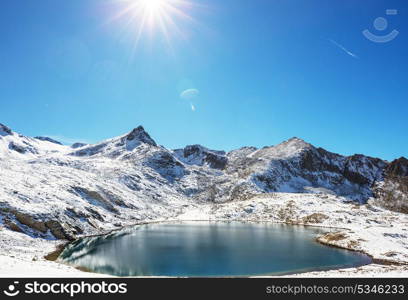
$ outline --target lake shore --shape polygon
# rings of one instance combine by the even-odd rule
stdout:
[[[329,233],[318,238],[319,242],[329,245],[362,252],[374,258],[374,263],[356,268],[341,269],[335,270],[303,273],[285,276],[292,277],[408,277],[408,216],[368,205],[356,205],[332,195],[298,194],[275,193],[259,195],[250,199],[246,200],[221,204],[204,204],[185,207],[175,218],[158,219],[151,222],[176,221],[229,221],[268,222],[321,227],[329,229]],[[73,267],[45,259],[46,255],[55,250],[62,241],[53,241],[36,238],[1,227],[0,232],[0,277],[110,277],[106,275],[84,272]],[[111,230],[107,230],[100,233],[105,234]]]

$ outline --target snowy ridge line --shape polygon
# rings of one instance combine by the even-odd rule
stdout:
[[[293,138],[278,145],[264,148],[245,147],[228,152],[212,150],[199,145],[188,146],[183,149],[169,150],[157,144],[141,125],[128,133],[93,145],[85,145],[76,149],[51,142],[47,138],[33,139],[14,132],[5,125],[1,125],[0,146],[0,166],[2,171],[0,175],[0,210],[3,226],[39,237],[71,239],[84,233],[90,234],[108,229],[118,228],[130,222],[175,216],[182,207],[203,203],[219,203],[244,200],[260,194],[275,192],[330,194],[344,197],[344,201],[354,201],[364,203],[371,199],[390,209],[401,211],[407,210],[407,197],[405,179],[408,174],[408,161],[402,158],[391,163],[362,155],[342,156],[311,145],[298,138]]]

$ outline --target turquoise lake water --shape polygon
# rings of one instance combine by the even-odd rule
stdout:
[[[358,266],[370,263],[371,259],[365,255],[354,252],[321,245],[314,240],[316,236],[327,231],[310,227],[270,224],[260,224],[233,222],[229,223],[221,222],[185,222],[177,223],[140,225],[108,235],[83,239],[70,244],[60,256],[60,260],[73,265],[83,267],[94,272],[122,276],[191,276],[196,277],[219,276],[243,276],[285,274],[300,272]]]

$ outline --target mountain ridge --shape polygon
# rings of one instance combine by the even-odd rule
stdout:
[[[184,206],[245,200],[260,194],[284,192],[295,193],[330,194],[336,195],[346,201],[365,203],[370,200],[388,209],[408,212],[408,159],[402,158],[390,162],[360,154],[343,156],[312,145],[299,138],[295,137],[276,145],[260,148],[244,147],[228,152],[210,149],[200,145],[189,145],[181,149],[171,150],[157,144],[141,125],[125,134],[93,144],[75,148],[25,136],[15,133],[5,125],[1,125],[0,144],[0,219],[7,227],[21,230],[35,236],[45,237],[70,238],[83,232],[96,232],[103,228],[113,228],[131,220],[143,220],[176,215]]]

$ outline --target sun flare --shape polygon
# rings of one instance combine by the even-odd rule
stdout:
[[[181,25],[188,21],[193,21],[192,17],[187,12],[193,7],[191,0],[121,0],[122,8],[117,15],[113,16],[113,20],[119,20],[124,21],[127,27],[126,30],[135,32],[137,39],[145,32],[149,32],[150,33],[160,31],[168,38],[170,34],[182,34]]]
[[[147,22],[149,26],[154,26],[158,25],[162,26],[168,26],[168,23],[174,18],[173,13],[177,9],[176,5],[180,2],[176,0],[133,0],[134,2],[133,12],[138,18],[143,20]]]
[[[111,0],[114,5],[113,14],[106,23],[107,25],[114,23],[120,26],[121,40],[125,42],[130,41],[132,45],[131,52],[131,60],[140,48],[150,49],[151,43],[161,43],[165,46],[165,50],[172,55],[175,55],[176,45],[180,45],[180,42],[189,45],[190,39],[197,31],[207,29],[203,24],[199,22],[192,16],[208,10],[208,6],[201,4],[194,0]]]

